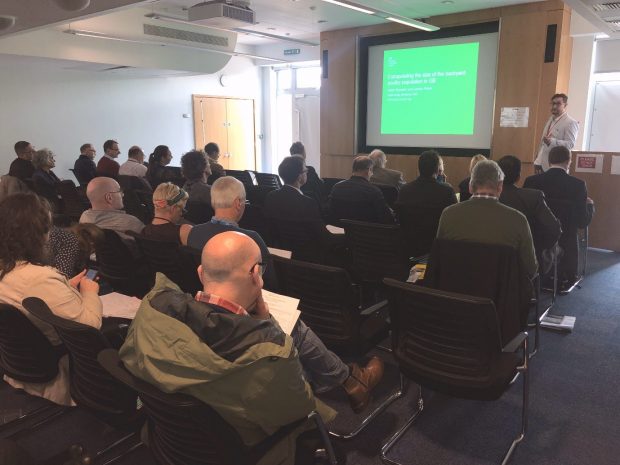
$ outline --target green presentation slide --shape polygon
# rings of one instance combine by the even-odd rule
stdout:
[[[384,51],[381,121],[381,134],[404,134],[471,135],[474,131],[474,123],[479,46],[478,42],[470,43],[411,48]]]

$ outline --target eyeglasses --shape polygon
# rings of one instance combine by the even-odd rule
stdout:
[[[258,268],[258,273],[261,277],[264,274],[267,264],[263,262],[258,262],[254,264],[249,271],[249,274],[253,274],[255,268],[258,264],[259,270]]]

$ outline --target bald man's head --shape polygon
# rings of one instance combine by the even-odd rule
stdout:
[[[93,210],[119,210],[123,208],[122,193],[119,185],[117,181],[111,178],[105,177],[97,177],[89,182],[86,193]]]
[[[203,249],[201,262],[202,266],[202,271],[205,282],[222,283],[231,282],[235,282],[240,279],[246,278],[256,263],[261,262],[261,253],[259,248],[255,242],[248,236],[238,232],[231,231],[221,233],[215,236],[208,241]]]

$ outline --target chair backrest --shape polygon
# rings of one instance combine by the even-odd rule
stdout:
[[[392,332],[392,343],[395,357],[403,373],[415,382],[432,389],[452,396],[463,397],[459,387],[464,383],[474,386],[479,379],[481,385],[492,376],[493,363],[501,353],[502,347],[496,311],[492,300],[483,298],[437,290],[386,278],[385,283],[387,288]]]
[[[108,372],[102,368],[97,360],[97,356],[100,351],[111,347],[107,339],[98,329],[73,321],[65,319],[53,314],[45,302],[39,298],[29,297],[23,300],[24,308],[36,317],[48,324],[52,325],[59,335],[65,346],[70,356],[70,381],[71,397],[79,406],[93,410],[97,413],[120,416],[129,415],[136,411],[137,394],[110,376]]]
[[[275,246],[274,240],[272,236],[272,230],[269,222],[264,216],[262,207],[254,204],[246,204],[243,215],[239,222],[239,227],[257,232],[268,246]]]
[[[376,183],[378,184],[372,184],[381,189],[386,202],[392,209],[396,202],[398,195],[398,190],[395,186],[382,184]]]
[[[226,169],[226,175],[231,176],[237,179],[243,183],[247,193],[255,184],[254,179],[252,175],[249,171],[245,170],[234,170]]]
[[[371,223],[375,223],[381,221],[382,218],[378,218],[375,210],[369,202],[364,200],[358,200],[340,199],[331,197],[329,204],[330,209],[329,216],[332,223],[338,226],[342,226],[342,220],[353,220]]]
[[[214,214],[214,211],[211,205],[205,202],[188,200],[185,207],[187,212],[184,214],[184,218],[191,222],[195,224],[202,224],[210,221]]]
[[[342,178],[322,178],[323,182],[323,193],[322,193],[324,198],[328,198],[329,194],[330,194],[333,187],[333,186],[339,182],[345,180]]]
[[[37,327],[18,309],[8,304],[0,304],[0,367],[5,374],[17,380],[24,382],[44,383],[53,380],[58,374],[58,360],[63,352],[59,348],[55,348]]]
[[[124,279],[130,278],[134,269],[132,255],[129,249],[118,234],[114,231],[109,229],[102,229],[104,236],[104,240],[95,244],[97,261],[99,266],[99,272],[105,277]]]
[[[255,175],[258,186],[272,187],[274,189],[278,189],[282,187],[282,182],[277,174],[267,173],[262,173],[256,172]]]
[[[286,220],[273,218],[269,220],[273,232],[274,246],[291,251],[293,259],[318,263],[322,263],[324,256],[324,245],[311,227],[310,223],[303,221]]]
[[[180,247],[178,243],[158,240],[146,237],[140,234],[132,234],[146,259],[151,272],[154,274],[158,272],[162,273],[179,286],[184,292],[188,292],[193,294],[203,288],[197,276],[195,268],[187,256],[180,253]]]
[[[246,191],[247,199],[250,204],[261,207],[264,205],[266,196],[276,188],[272,186],[259,185],[257,186],[251,186],[250,190]]]
[[[497,311],[503,341],[507,342],[525,328],[532,290],[531,284],[515,248],[505,245],[436,239],[429,258],[424,281],[424,285],[432,288],[490,299],[494,302]]]
[[[406,247],[410,255],[416,257],[428,254],[431,250],[433,242],[436,236],[440,218],[444,208],[442,207],[423,207],[409,204],[395,203],[395,210],[405,238]]]
[[[99,362],[113,377],[138,393],[143,403],[149,422],[149,447],[158,464],[164,465],[179,464],[206,465],[234,465],[247,463],[244,456],[245,447],[241,443],[238,433],[207,405],[190,396],[176,393],[172,394],[165,393],[154,386],[133,376],[124,366],[115,350],[108,349],[101,352],[98,357]]]
[[[296,298],[300,299],[299,309],[303,320],[319,337],[328,347],[341,346],[352,346],[358,343],[361,320],[359,305],[360,298],[358,290],[354,286],[348,273],[343,269],[273,256],[272,259],[277,275],[281,293]]]
[[[346,240],[352,255],[352,267],[354,274],[364,281],[380,284],[384,278],[389,277],[401,280],[406,280],[411,266],[403,242],[403,237],[400,227],[396,225],[387,225],[348,220],[342,220],[343,226],[345,230]]]
[[[73,181],[69,180],[64,180],[55,185],[56,191],[62,200],[63,209],[62,213],[74,219],[79,219],[81,215],[89,206],[87,199],[83,196],[80,195]]]
[[[145,224],[147,224],[151,222],[154,216],[154,207],[152,201],[152,193],[148,191],[142,190],[131,189],[124,191],[124,210],[129,214],[138,218]]]
[[[152,189],[146,178],[134,176],[126,175],[119,175],[117,179],[121,188],[124,192],[131,190],[141,190],[147,192],[152,193]]]

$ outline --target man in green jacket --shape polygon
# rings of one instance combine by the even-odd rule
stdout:
[[[154,289],[146,296],[130,328],[127,339],[119,353],[129,372],[167,392],[181,392],[194,396],[214,408],[240,435],[246,445],[255,445],[282,427],[305,416],[316,408],[328,422],[335,413],[314,398],[312,389],[323,390],[342,385],[348,394],[353,409],[358,412],[368,404],[370,391],[379,381],[383,372],[382,362],[374,357],[363,369],[356,365],[348,366],[326,348],[314,333],[300,320],[289,337],[270,315],[261,293],[264,266],[259,248],[251,238],[239,232],[224,232],[210,239],[203,249],[202,264],[198,269],[204,289],[194,297],[179,291],[178,287],[159,274]],[[286,447],[284,463],[290,463],[294,454],[294,440]]]

